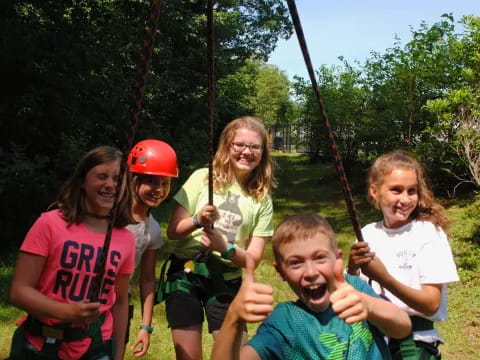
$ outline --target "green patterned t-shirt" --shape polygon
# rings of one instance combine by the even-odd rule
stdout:
[[[390,355],[382,335],[375,327],[366,321],[359,322],[350,325],[339,319],[330,306],[325,312],[317,313],[311,312],[301,301],[280,303],[265,322],[260,326],[255,336],[249,341],[248,345],[252,346],[263,360],[268,359],[278,359],[299,360],[312,359],[338,360],[342,359],[355,360],[375,360],[390,359]],[[371,296],[378,297],[367,283],[358,278],[347,274],[346,279],[354,288]]]

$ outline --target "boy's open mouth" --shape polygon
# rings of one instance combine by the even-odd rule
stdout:
[[[312,285],[305,287],[304,286],[304,291],[308,297],[312,299],[312,300],[316,300],[321,299],[324,295],[327,289],[327,288],[326,284],[315,284],[317,285]]]

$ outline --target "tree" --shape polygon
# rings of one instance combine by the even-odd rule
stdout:
[[[0,68],[2,72],[2,95],[0,99],[0,149],[2,170],[0,174],[0,202],[5,205],[0,212],[0,225],[5,231],[5,237],[13,243],[18,243],[33,219],[52,202],[59,184],[63,182],[82,153],[96,145],[107,144],[123,147],[127,113],[145,29],[145,20],[153,3],[149,0],[130,1],[96,0],[34,0],[26,2],[7,0],[0,3]],[[207,151],[202,151],[207,140],[206,15],[206,1],[177,0],[163,2],[151,68],[145,89],[141,119],[138,125],[135,140],[151,137],[167,141],[176,149],[180,160],[182,181],[190,168],[205,164]],[[287,38],[292,33],[286,6],[279,0],[222,0],[215,3],[215,43],[216,77],[218,81],[236,72],[251,58],[266,58],[280,37]],[[222,111],[217,114],[217,133],[231,118],[231,114],[244,109],[243,105],[230,102],[236,98],[224,92],[216,102]]]
[[[446,167],[445,170],[454,175],[460,181],[455,187],[453,192],[461,184],[467,182],[472,182],[478,187],[480,187],[480,91],[465,87],[466,88],[452,90],[441,99],[427,101],[426,108],[438,116],[438,122],[432,127],[427,129],[428,132],[437,137],[440,142],[446,142],[455,152],[464,164],[468,172],[467,177],[463,174],[458,174]]]

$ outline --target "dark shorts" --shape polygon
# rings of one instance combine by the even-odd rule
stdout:
[[[166,314],[169,327],[173,329],[193,325],[201,325],[206,317],[208,325],[208,330],[210,333],[220,329],[229,306],[241,285],[241,278],[226,281],[221,277],[223,274],[216,272],[216,275],[209,277],[191,273],[185,273],[182,261],[173,260],[167,275],[168,281],[183,281],[189,284],[189,290],[177,289],[166,296]]]
[[[169,327],[173,329],[193,325],[202,324],[206,315],[209,333],[220,329],[232,299],[215,299],[204,307],[204,305],[198,297],[183,291],[178,290],[168,295],[166,302],[166,313]]]

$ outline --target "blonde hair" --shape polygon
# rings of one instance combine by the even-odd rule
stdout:
[[[230,163],[230,154],[231,144],[234,139],[237,130],[242,129],[247,129],[255,132],[261,136],[262,140],[263,149],[260,162],[243,184],[241,185],[246,193],[256,199],[264,199],[270,191],[271,187],[274,187],[275,181],[273,171],[273,162],[270,155],[267,132],[261,120],[255,117],[245,116],[231,121],[223,130],[220,136],[218,147],[213,160],[213,185],[215,190],[222,191],[227,188],[234,178],[233,170]]]
[[[278,250],[280,245],[290,243],[296,239],[309,239],[319,234],[325,236],[329,241],[331,250],[335,252],[338,250],[338,246],[335,234],[331,226],[325,218],[313,213],[301,213],[293,215],[287,216],[278,226],[274,232],[272,239],[272,247],[275,259],[278,263],[281,260],[281,255]]]
[[[418,202],[417,206],[410,216],[412,220],[415,219],[432,222],[436,226],[440,227],[446,231],[448,227],[449,221],[444,208],[439,204],[435,200],[432,192],[427,185],[424,168],[415,158],[408,153],[402,150],[397,150],[383,155],[378,158],[369,169],[367,180],[369,189],[372,186],[378,187],[382,185],[386,176],[396,169],[408,169],[414,171],[416,175],[418,187]],[[380,209],[378,202],[371,195],[369,190],[366,197],[377,209]]]

